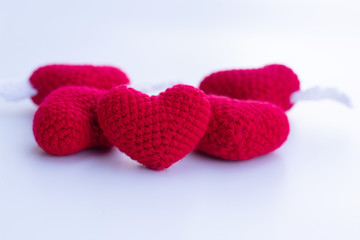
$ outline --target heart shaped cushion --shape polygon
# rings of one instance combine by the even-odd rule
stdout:
[[[107,140],[99,126],[97,119],[96,111],[97,103],[101,96],[107,91],[94,88],[82,87],[62,87],[50,93],[41,104],[34,116],[33,125],[33,131],[35,139],[39,146],[47,153],[55,155],[68,155],[78,152],[87,148],[102,147],[110,147],[111,145]]]
[[[191,86],[183,85],[177,85],[156,96],[149,96],[126,86],[122,85],[112,89],[102,97],[98,107],[98,117],[100,125],[109,141],[133,159],[146,166],[152,169],[159,170],[167,168],[185,156],[196,147],[197,143],[201,139],[205,132],[208,124],[210,113],[210,105],[204,93],[200,90]]]
[[[204,136],[200,141],[197,147],[199,150],[210,155],[222,158],[228,160],[247,160],[273,151],[282,145],[287,138],[289,131],[289,125],[287,117],[284,111],[279,107],[269,103],[246,100],[238,100],[226,97],[211,95],[207,95],[208,99],[211,105],[211,114],[208,128]]]

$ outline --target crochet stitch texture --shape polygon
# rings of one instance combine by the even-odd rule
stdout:
[[[293,105],[290,101],[290,95],[300,89],[300,83],[296,74],[289,68],[283,65],[275,64],[271,65],[268,65],[262,68],[254,69],[240,69],[215,72],[204,78],[199,87],[203,91],[208,94],[212,94],[231,97],[237,99],[246,99],[269,102],[281,107],[285,110],[290,109]]]
[[[30,82],[34,88],[38,91],[37,95],[32,97],[33,102],[39,105],[50,92],[60,87],[67,86],[82,86],[93,87],[101,89],[108,89],[121,84],[128,84],[129,80],[125,73],[119,69],[111,66],[76,65],[66,65],[56,64],[54,65],[48,65],[41,67],[34,71],[30,78]]]
[[[210,105],[204,93],[200,90],[191,86],[183,85],[176,85],[159,94],[158,96],[149,96],[126,86],[122,85],[112,89],[102,97],[98,109],[98,116],[100,125],[109,141],[133,159],[146,166],[152,169],[161,170],[167,168],[184,157],[195,148],[197,144],[205,132],[208,124],[210,113]]]
[[[197,146],[198,150],[213,156],[228,160],[247,160],[273,151],[282,145],[287,138],[289,131],[289,123],[286,114],[281,108],[269,103],[249,100],[238,100],[220,96],[208,95],[207,97],[211,105],[211,113],[208,127],[206,133]]]
[[[88,148],[101,147],[110,147],[111,145],[104,135],[99,126],[96,112],[97,104],[100,98],[106,91],[93,88],[72,86],[59,88],[48,95],[39,107],[34,116],[33,125],[33,131],[35,139],[39,146],[47,153],[60,156],[72,154]]]

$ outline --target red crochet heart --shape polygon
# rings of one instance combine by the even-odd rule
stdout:
[[[109,141],[133,159],[146,166],[152,169],[161,170],[167,168],[185,156],[194,149],[206,130],[210,114],[210,105],[204,93],[200,90],[191,86],[183,85],[177,85],[156,96],[149,96],[126,86],[119,86],[112,89],[102,97],[98,107],[98,117],[100,125]]]
[[[58,155],[66,155],[78,152],[87,148],[100,147],[110,147],[111,145],[107,140],[99,127],[96,114],[97,103],[101,96],[107,91],[94,88],[82,87],[62,87],[50,93],[41,104],[34,116],[33,125],[33,131],[35,139],[41,148],[49,154]]]
[[[290,97],[292,93],[298,91],[300,88],[300,83],[296,74],[289,68],[283,65],[275,64],[271,65],[268,65],[262,68],[254,69],[241,69],[222,71],[213,73],[206,77],[200,84],[199,88],[208,94],[212,94],[231,97],[232,98],[244,100],[252,100],[269,102],[281,107],[285,110],[290,109],[293,105],[290,101]]]
[[[128,84],[129,80],[125,73],[121,70],[115,67],[109,66],[78,65],[53,64],[55,65],[48,65],[41,67],[34,71],[29,80],[33,87],[37,90],[37,94],[32,97],[33,102],[39,105],[45,98],[49,94],[56,89],[65,86],[83,86],[92,87],[100,89],[108,89],[121,84]]]
[[[253,158],[273,151],[282,145],[287,138],[289,131],[289,125],[287,117],[285,113],[281,108],[269,103],[246,100],[239,100],[213,95],[208,95],[208,99],[211,105],[211,114],[207,131],[199,143],[197,147],[202,152],[218,157],[229,160],[244,160]]]

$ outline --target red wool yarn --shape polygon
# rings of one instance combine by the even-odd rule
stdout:
[[[98,110],[98,117],[100,125],[103,130],[106,137],[118,148],[133,159],[151,169],[160,170],[167,168],[184,157],[193,150],[206,131],[210,114],[210,105],[204,93],[198,89],[191,86],[183,85],[176,85],[159,94],[158,96],[149,96],[126,86],[122,85],[114,88],[104,95],[99,103]]]
[[[238,100],[220,96],[208,95],[207,97],[211,105],[211,113],[208,127],[204,136],[197,145],[197,149],[207,154],[227,160],[247,160],[273,151],[282,145],[287,138],[289,131],[289,123],[285,112],[279,107],[269,103],[247,100]]]
[[[206,77],[201,83],[199,88],[207,94],[212,94],[231,97],[237,99],[264,101],[272,103],[286,110],[290,109],[293,105],[290,100],[290,95],[300,89],[300,83],[296,74],[289,68],[283,65],[274,64],[256,69],[245,69],[221,71],[213,73]]]
[[[151,169],[160,170],[167,168],[184,157],[195,148],[207,154],[228,160],[247,160],[273,151],[283,144],[289,133],[289,124],[284,110],[291,108],[290,95],[299,89],[299,81],[292,70],[282,65],[270,65],[259,69],[233,70],[214,73],[204,79],[200,85],[200,89],[185,85],[177,85],[156,96],[150,96],[125,86],[130,81],[122,71],[114,67],[85,65],[49,65],[40,68],[34,72],[30,79],[31,84],[39,91],[32,101],[40,105],[34,117],[33,130],[36,142],[47,153],[61,156],[75,153],[88,148],[116,146],[128,156]]]
[[[39,105],[50,92],[60,87],[67,86],[83,86],[92,87],[100,89],[108,89],[121,84],[128,84],[129,80],[125,73],[119,69],[111,66],[76,65],[66,65],[57,64],[53,65],[48,65],[41,67],[34,71],[30,78],[31,85],[38,91],[36,95],[32,97],[33,102]]]
[[[48,95],[39,107],[34,116],[33,125],[33,131],[35,139],[39,146],[47,153],[60,156],[72,154],[88,148],[101,147],[110,147],[111,145],[105,137],[99,126],[96,112],[97,104],[100,98],[106,91],[94,88],[72,86],[59,88]]]

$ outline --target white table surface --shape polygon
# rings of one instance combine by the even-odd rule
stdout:
[[[283,63],[291,67],[298,73],[304,89],[317,85],[337,87],[352,96],[355,108],[350,109],[331,101],[297,103],[288,113],[291,126],[290,136],[284,145],[273,153],[245,162],[225,162],[194,152],[167,170],[159,172],[148,170],[115,149],[105,152],[89,150],[67,157],[55,157],[47,155],[37,146],[32,134],[32,118],[37,107],[28,100],[13,102],[0,101],[0,240],[87,239],[347,239],[360,239],[360,115],[359,110],[360,73],[360,28],[359,3],[355,1],[287,1],[283,0],[267,1],[98,1],[10,1],[0,0],[0,78],[9,81],[18,79],[25,81],[36,67],[50,63],[77,63],[110,64],[120,67],[129,74],[135,88],[144,89],[159,83],[179,82],[197,85],[206,74],[220,69],[256,67],[271,63]]]

